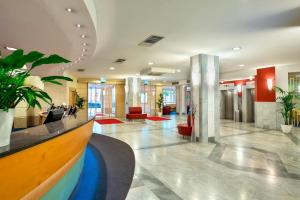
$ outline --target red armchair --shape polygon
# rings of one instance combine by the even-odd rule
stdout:
[[[186,136],[190,137],[192,133],[192,129],[190,117],[192,116],[188,115],[187,118],[187,123],[185,124],[179,124],[177,125],[178,131],[178,133],[184,137],[185,136]]]
[[[171,107],[169,106],[164,106],[163,109],[163,115],[169,115],[171,111]]]
[[[135,119],[146,119],[147,115],[148,114],[143,114],[142,111],[142,107],[129,107],[129,112],[130,113],[126,114],[126,119],[130,120]]]

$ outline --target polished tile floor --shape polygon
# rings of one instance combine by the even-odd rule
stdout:
[[[185,117],[171,116],[172,120],[157,122],[150,121],[140,122],[128,122],[116,125],[100,125],[95,122],[94,132],[107,135],[121,140],[127,143],[133,148],[136,159],[136,166],[134,179],[127,200],[151,200],[162,199],[175,200],[180,199],[197,200],[300,200],[300,149],[298,145],[300,140],[300,129],[294,129],[292,134],[286,135],[278,131],[255,128],[253,124],[237,123],[222,119],[221,136],[219,143],[192,143],[177,134],[176,124],[185,121]]]

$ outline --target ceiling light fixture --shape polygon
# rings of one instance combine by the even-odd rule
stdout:
[[[179,69],[175,70],[179,73],[182,71]]]
[[[71,12],[74,11],[70,8],[67,8],[66,10],[67,12]]]
[[[241,67],[245,67],[245,65],[243,64],[238,65]]]
[[[82,49],[83,53],[84,52],[88,51],[86,49]]]
[[[87,46],[87,43],[83,42],[85,43],[82,43],[83,46]]]
[[[12,47],[6,46],[5,49],[11,51],[16,51],[17,49]]]
[[[148,62],[148,65],[153,65],[155,63],[152,62]]]
[[[232,50],[234,51],[238,51],[242,49],[241,47],[233,47]]]
[[[85,55],[86,54],[81,54],[81,57],[84,57]]]
[[[85,38],[87,36],[83,34],[82,33],[81,38]]]
[[[109,70],[115,70],[115,67],[109,67]]]
[[[78,28],[81,28],[83,26],[80,24],[76,24],[77,29]]]

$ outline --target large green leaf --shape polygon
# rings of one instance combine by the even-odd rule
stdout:
[[[42,77],[41,80],[45,82],[47,81],[58,80],[73,81],[71,78],[64,76],[48,76],[46,77]]]
[[[6,63],[11,66],[17,62],[22,59],[23,55],[23,50],[21,49],[19,49],[13,52],[13,53],[6,57],[2,60],[5,64]]]
[[[55,54],[53,55],[48,56],[50,57],[42,58],[40,59],[34,62],[33,61],[32,68],[32,69],[38,66],[45,64],[52,64],[65,63],[69,63],[70,61],[59,56]]]
[[[33,51],[29,53],[28,54],[23,56],[23,58],[16,63],[16,68],[22,68],[25,64],[34,62],[35,61],[43,57],[45,55],[41,53],[36,51]]]

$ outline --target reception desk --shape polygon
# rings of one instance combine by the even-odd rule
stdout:
[[[86,114],[78,113],[78,116],[71,116],[59,121],[33,127],[18,131],[12,133],[10,146],[0,148],[0,181],[1,179],[0,196],[1,199],[68,199],[76,185],[80,176],[84,162],[85,150],[92,133],[93,123],[93,118],[88,118]]]

